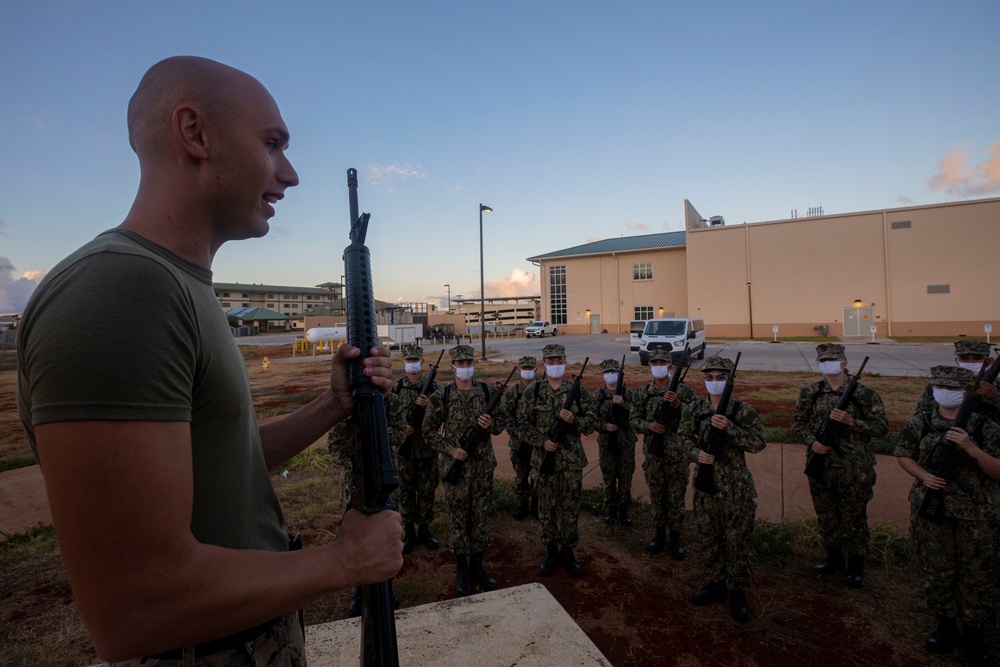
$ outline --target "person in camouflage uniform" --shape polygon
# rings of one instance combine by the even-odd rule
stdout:
[[[629,408],[632,392],[624,387],[624,375],[622,375],[623,394],[617,396],[620,362],[614,359],[607,359],[600,362],[605,384],[593,393],[593,402],[596,415],[595,423],[598,431],[599,463],[602,475],[604,495],[605,523],[613,526],[617,516],[623,527],[631,526],[632,522],[629,514],[632,498],[632,480],[635,468],[635,448],[637,437],[629,419]]]
[[[746,593],[751,577],[749,543],[754,525],[757,495],[752,476],[746,464],[745,454],[760,452],[765,446],[763,422],[758,412],[747,403],[732,399],[724,415],[716,413],[726,382],[734,368],[733,361],[719,356],[712,356],[701,366],[709,398],[701,398],[684,407],[678,431],[679,438],[691,448],[697,459],[696,475],[703,465],[712,467],[715,494],[709,494],[695,488],[692,525],[703,552],[705,573],[709,583],[689,597],[689,603],[700,606],[724,600],[728,590],[732,616],[735,621],[745,623],[750,619]],[[729,436],[719,454],[713,456],[702,450],[704,440],[712,428],[722,430]]]
[[[684,372],[677,367],[683,354],[660,349],[650,351],[649,364],[654,380],[632,392],[630,411],[632,428],[643,435],[643,469],[649,491],[655,534],[645,548],[651,554],[661,553],[666,546],[668,529],[671,554],[675,560],[684,560],[685,551],[681,537],[685,513],[685,498],[690,475],[691,454],[690,446],[682,442],[676,435],[683,408],[697,399],[694,392],[687,384],[679,384],[676,392],[667,392],[673,373]],[[650,447],[657,434],[664,439],[663,456],[650,453]],[[658,411],[663,422],[657,421]]]
[[[989,344],[979,341],[967,339],[962,339],[954,342],[955,354],[955,366],[964,368],[972,373],[974,378],[979,372],[984,361],[993,362],[990,358],[991,349]],[[1000,424],[1000,376],[992,382],[982,382],[977,391],[981,403],[976,408],[976,412]],[[914,415],[918,415],[925,412],[932,412],[936,406],[932,393],[932,386],[929,382],[918,402]]]
[[[517,412],[524,389],[533,383],[538,360],[532,356],[522,356],[518,362],[520,371],[521,381],[508,389],[504,394],[499,405],[497,418],[503,420],[509,439],[510,458],[515,476],[515,490],[518,506],[513,515],[514,520],[522,520],[532,512],[531,508],[532,504],[537,515],[537,494],[534,487],[537,477],[531,474],[531,445],[524,439],[517,421]]]
[[[809,476],[809,486],[821,536],[827,552],[827,559],[813,568],[817,574],[832,574],[844,568],[847,554],[845,584],[852,588],[863,588],[864,566],[870,535],[867,517],[867,506],[873,495],[876,478],[874,453],[870,445],[871,438],[885,436],[888,431],[888,420],[881,397],[872,389],[859,384],[845,410],[836,410],[837,405],[849,381],[846,370],[847,364],[844,346],[839,344],[821,344],[816,347],[818,366],[824,378],[801,389],[794,409],[792,426],[796,434],[806,446],[807,465],[816,454],[825,456],[823,475],[818,479]],[[817,438],[828,418],[848,429],[839,442],[843,455],[838,454],[828,443],[820,443]]]
[[[357,427],[353,417],[335,425],[328,434],[327,447],[332,459],[340,468],[340,483],[341,491],[339,501],[342,515],[349,509],[363,510],[360,480],[354,473],[362,470],[360,443]],[[388,393],[384,396],[390,452],[393,456],[393,465],[396,466],[395,452],[406,436],[406,413],[403,408],[403,404],[395,394]],[[356,586],[349,601],[348,610],[350,618],[361,616],[362,594],[361,586]],[[398,600],[394,598],[394,603],[398,608]]]
[[[567,410],[564,405],[572,383],[562,381],[566,363],[565,347],[557,343],[544,346],[543,360],[546,370],[545,381],[536,381],[525,389],[518,410],[517,420],[523,435],[533,448],[531,465],[532,471],[540,471],[546,453],[552,453],[555,462],[553,474],[538,475],[539,517],[542,535],[547,551],[539,572],[544,576],[550,576],[560,559],[572,576],[579,577],[583,573],[573,551],[579,540],[578,524],[582,489],[582,472],[588,461],[580,437],[595,430],[595,417],[591,397],[587,389],[581,386],[578,400]],[[547,432],[557,418],[566,422],[565,441],[557,443],[548,439]]]
[[[442,466],[445,471],[457,460],[465,461],[459,481],[455,484],[445,484],[445,494],[450,522],[450,548],[456,557],[456,592],[460,597],[471,594],[470,575],[485,590],[494,590],[499,585],[485,572],[483,558],[489,541],[488,518],[493,492],[493,475],[497,462],[490,438],[472,454],[459,447],[462,436],[477,426],[496,436],[504,429],[503,419],[494,419],[484,411],[492,393],[500,390],[473,379],[475,353],[470,345],[458,345],[449,350],[455,377],[454,382],[445,386],[431,396],[422,427],[424,438],[440,453]]]
[[[439,481],[439,464],[437,452],[425,441],[421,430],[422,424],[409,424],[415,406],[426,408],[430,395],[441,387],[434,381],[425,396],[419,395],[425,382],[422,375],[423,349],[414,343],[403,347],[402,354],[406,376],[393,382],[392,392],[398,396],[407,417],[406,436],[396,455],[400,485],[397,494],[404,526],[403,554],[410,554],[418,541],[430,549],[438,549],[439,542],[430,531],[429,527],[434,517],[434,500]]]
[[[895,454],[901,467],[915,479],[909,495],[911,510],[911,533],[923,565],[928,606],[937,617],[938,626],[926,641],[927,650],[944,654],[963,642],[969,663],[975,665],[996,665],[982,635],[993,627],[997,592],[996,539],[990,513],[995,512],[1000,476],[1000,425],[974,413],[963,430],[953,426],[967,388],[973,383],[972,373],[965,368],[938,366],[931,369],[932,394],[935,402],[933,410],[911,417],[902,429]],[[944,518],[941,523],[920,517],[919,511],[929,489],[943,490]],[[965,461],[950,478],[940,476],[939,457],[945,447],[957,447]],[[958,619],[962,621],[962,632],[958,627]]]

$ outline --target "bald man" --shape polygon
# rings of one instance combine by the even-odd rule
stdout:
[[[390,579],[402,565],[401,520],[394,511],[365,516],[354,510],[345,515],[334,543],[298,551],[289,536],[268,474],[353,412],[345,365],[361,351],[345,344],[334,355],[328,389],[311,403],[280,420],[258,428],[244,362],[213,292],[211,267],[216,253],[226,241],[265,236],[277,202],[299,179],[285,154],[290,135],[273,98],[257,80],[236,69],[203,58],[173,57],[156,64],[145,74],[128,106],[129,141],[139,159],[141,178],[134,204],[121,225],[98,236],[55,267],[41,283],[26,308],[18,338],[18,408],[29,442],[40,462],[57,535],[77,605],[100,657],[123,664],[304,665],[304,641],[298,608],[334,590]],[[380,346],[364,361],[365,375],[384,392],[391,386],[388,352]]]

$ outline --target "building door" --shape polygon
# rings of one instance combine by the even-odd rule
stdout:
[[[600,314],[590,314],[590,333],[595,334],[601,333],[601,329]]]
[[[873,307],[862,307],[860,308],[851,307],[843,309],[843,336],[850,337],[866,336],[870,334],[870,327],[874,322]]]

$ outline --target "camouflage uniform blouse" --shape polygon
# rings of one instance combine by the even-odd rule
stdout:
[[[945,518],[967,520],[994,520],[1000,500],[1000,482],[989,477],[978,468],[959,466],[957,475],[969,488],[965,491],[957,481],[949,481],[944,490]],[[916,415],[910,418],[900,432],[900,440],[894,452],[895,457],[907,457],[915,460],[928,472],[935,473],[935,460],[942,446],[943,436],[951,426],[951,421],[942,419],[935,408],[933,412]],[[990,456],[1000,457],[1000,426],[978,414],[974,414],[969,421],[967,431],[974,442]],[[915,480],[909,495],[911,507],[918,508],[922,503],[927,490],[922,480]]]
[[[766,447],[763,421],[757,411],[750,405],[741,401],[732,400],[725,415],[731,423],[730,430],[732,436],[718,454],[712,467],[717,494],[734,499],[752,499],[757,497],[752,477],[745,460],[745,453],[758,453]],[[701,449],[702,439],[712,427],[710,421],[715,412],[709,398],[701,398],[686,406],[681,417],[678,435],[682,442],[691,448],[692,455],[696,458]],[[700,467],[700,463],[696,468],[696,475]]]
[[[423,384],[423,376],[417,384],[412,382],[405,376],[393,382],[392,393],[399,397],[405,419],[409,418],[411,407],[419,395]],[[412,450],[409,458],[432,458],[437,455],[432,446],[427,442],[423,436],[421,423],[413,424],[415,431],[411,440]],[[428,397],[440,389],[440,385],[435,380],[429,390]],[[404,430],[406,425],[404,421]]]
[[[595,430],[599,431],[598,440],[600,445],[606,445],[613,433],[606,430],[606,424],[612,423],[613,404],[614,392],[608,390],[607,386],[602,386],[593,394],[592,399],[595,411]],[[621,408],[624,413],[625,426],[619,425],[617,432],[617,441],[618,447],[633,447],[637,441],[637,435],[631,424],[631,404],[633,392],[626,387],[623,393],[624,404]]]
[[[548,382],[540,379],[526,388],[519,405],[517,420],[524,438],[533,448],[531,466],[534,471],[540,469],[545,452],[543,447],[549,427],[556,421],[572,385],[570,381],[565,381],[554,392]],[[580,436],[591,433],[595,430],[595,418],[592,399],[588,390],[581,385],[579,399],[570,409],[575,418],[573,424],[566,424],[566,439],[555,452],[555,472],[584,469],[588,463]]]
[[[888,420],[882,400],[877,392],[859,383],[845,411],[854,419],[855,424],[847,430],[848,436],[840,442],[843,452],[842,456],[833,451],[825,458],[825,465],[832,467],[847,467],[871,470],[875,464],[875,456],[870,446],[870,439],[888,434]],[[840,389],[832,390],[824,378],[801,389],[795,406],[792,421],[793,430],[806,446],[808,462],[813,455],[811,443],[818,440],[817,436],[830,414],[835,408],[848,384],[846,380]]]
[[[690,461],[691,446],[682,442],[676,435],[684,408],[696,400],[695,391],[681,382],[676,393],[681,404],[678,408],[668,405],[665,411],[665,424],[667,432],[663,434],[666,439],[663,457],[665,461],[677,463]],[[634,391],[631,396],[630,415],[631,424],[636,433],[644,435],[643,454],[649,457],[649,448],[653,433],[647,430],[648,424],[654,420],[666,388],[659,389],[651,382]]]
[[[449,384],[430,396],[422,428],[424,439],[437,452],[442,455],[442,465],[450,466],[453,459],[451,454],[453,449],[457,447],[463,435],[476,426],[478,418],[485,408],[490,396],[500,390],[495,387],[489,387],[480,381],[474,381],[472,387],[467,394],[458,389],[457,384]],[[489,440],[466,459],[466,468],[493,470],[497,464],[491,440]],[[499,434],[504,428],[503,419],[493,418],[490,430],[491,435]],[[448,399],[445,407],[445,395]]]
[[[1000,423],[1000,405],[979,397],[978,404],[973,411],[982,415],[995,422]],[[933,384],[928,384],[918,401],[916,412],[913,414],[916,416],[924,412],[932,412],[937,408],[937,404],[933,397]],[[994,384],[1000,392],[1000,378]]]

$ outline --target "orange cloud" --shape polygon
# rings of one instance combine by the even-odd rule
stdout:
[[[927,186],[934,190],[943,190],[956,195],[979,195],[1000,192],[1000,140],[987,149],[987,160],[979,166],[969,166],[968,148],[963,146],[954,148],[939,160],[934,173],[927,181]]]

